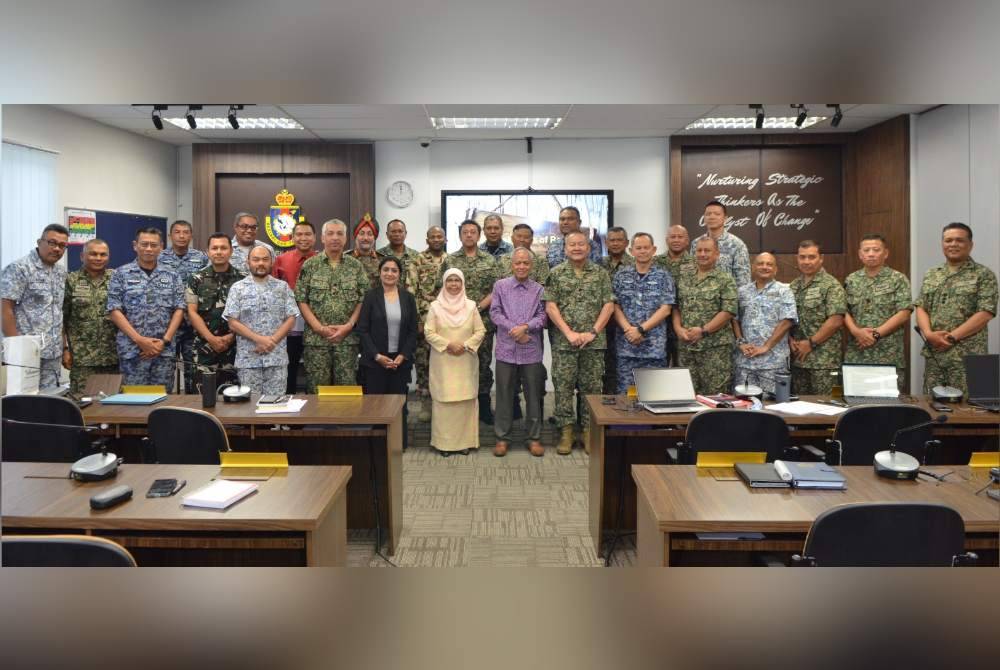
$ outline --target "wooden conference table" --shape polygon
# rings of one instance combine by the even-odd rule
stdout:
[[[619,495],[624,495],[624,515],[618,524],[622,530],[635,530],[635,488],[631,477],[625,477],[624,492],[618,492],[621,468],[634,464],[665,464],[665,447],[674,445],[683,438],[688,423],[694,414],[653,414],[640,408],[632,408],[624,396],[587,395],[585,399],[590,410],[589,505],[591,534],[598,552],[602,551],[603,531],[612,527],[616,520]],[[932,427],[935,437],[957,438],[990,442],[994,451],[1000,428],[998,416],[961,403],[948,405],[954,409],[946,423]],[[824,438],[830,438],[838,416],[820,415],[793,416],[781,414],[790,429],[793,444],[805,440],[822,448]],[[923,408],[933,416],[937,414],[925,399],[915,399],[914,404]],[[805,395],[802,400],[815,402],[823,398]],[[614,398],[614,404],[603,404],[604,398]]]
[[[963,466],[939,466],[928,469],[941,475],[953,470],[943,483],[923,478],[913,481],[898,481],[877,477],[870,466],[839,467],[848,482],[845,491],[774,489],[751,489],[742,480],[720,477],[719,470],[688,465],[632,465],[632,474],[638,493],[637,563],[643,567],[700,564],[719,564],[725,554],[743,556],[757,552],[800,553],[811,524],[819,514],[837,505],[866,502],[927,502],[945,504],[959,512],[965,522],[967,551],[990,552],[991,559],[984,561],[982,553],[980,565],[995,565],[1000,531],[1000,506],[983,492],[976,494],[989,480],[986,469]],[[696,532],[764,532],[764,540],[698,539]],[[735,477],[734,469],[724,468],[725,474]]]
[[[259,490],[224,511],[185,507],[181,503],[182,497],[202,487],[219,473],[219,465],[123,464],[115,478],[97,482],[79,482],[68,479],[68,464],[12,462],[2,464],[2,531],[9,534],[80,533],[108,538],[124,546],[134,554],[139,565],[235,565],[344,566],[346,562],[346,490],[352,469],[341,466],[292,466],[259,483]],[[124,483],[133,488],[133,499],[106,510],[90,510],[89,499],[95,492]],[[146,499],[145,493],[157,478],[187,479],[186,487],[173,497]]]
[[[403,429],[402,411],[405,398],[401,395],[374,395],[321,400],[315,395],[295,395],[308,401],[299,413],[255,414],[256,393],[249,402],[225,403],[220,399],[214,408],[202,409],[200,395],[170,395],[163,401],[147,406],[93,404],[84,409],[84,420],[88,425],[107,424],[115,438],[145,435],[149,412],[161,407],[177,407],[203,410],[216,416],[225,425],[231,448],[241,451],[286,452],[291,465],[351,465],[354,474],[347,489],[348,528],[375,528],[375,521],[372,491],[368,474],[373,463],[378,490],[381,521],[388,553],[393,554],[398,544],[402,526],[402,447]],[[271,430],[276,423],[292,426],[293,430]]]

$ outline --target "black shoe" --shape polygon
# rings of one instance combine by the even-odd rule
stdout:
[[[488,425],[493,425],[494,419],[490,404],[490,394],[481,394],[478,396],[479,408],[479,420]]]

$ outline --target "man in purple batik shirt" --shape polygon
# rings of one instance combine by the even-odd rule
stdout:
[[[512,252],[511,261],[513,276],[497,281],[494,286],[490,315],[496,327],[495,364],[496,390],[496,406],[494,427],[497,440],[494,452],[495,456],[504,456],[508,450],[513,419],[513,402],[519,387],[523,387],[525,398],[525,424],[529,452],[534,456],[543,456],[544,449],[540,441],[541,423],[541,401],[545,376],[542,360],[543,355],[542,336],[547,320],[542,296],[543,286],[529,278],[534,262],[534,254],[528,249],[520,247]]]

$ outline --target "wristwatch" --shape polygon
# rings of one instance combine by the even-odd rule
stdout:
[[[879,341],[881,337],[880,333],[877,329],[873,329],[873,333],[872,334],[873,338],[875,341]]]
[[[959,340],[949,333],[945,337],[945,338],[949,343],[953,345],[958,344]]]
[[[640,324],[636,326],[636,328],[642,336],[646,336],[647,332],[641,324]]]
[[[807,339],[809,345],[811,349],[816,349],[817,345],[811,338]]]
[[[595,336],[595,338],[598,334],[598,331],[594,328],[591,328],[589,332]]]

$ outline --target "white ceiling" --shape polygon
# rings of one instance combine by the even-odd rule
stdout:
[[[304,130],[232,129],[179,129],[167,123],[161,132],[154,128],[151,119],[151,106],[113,105],[54,105],[70,113],[176,145],[209,142],[324,140],[343,142],[361,142],[383,140],[414,140],[425,137],[437,139],[520,139],[529,135],[536,138],[617,138],[662,137],[678,134],[713,134],[790,132],[786,130],[684,131],[688,124],[702,117],[734,117],[753,116],[747,105],[607,105],[603,104],[481,105],[322,105],[247,105],[240,116],[293,118],[303,126]],[[797,132],[852,132],[903,114],[922,112],[936,105],[841,104],[844,116],[839,128],[833,129],[827,121]],[[563,122],[554,130],[434,130],[430,117],[563,117]],[[796,112],[788,103],[764,103],[768,116],[794,116]],[[205,106],[196,116],[226,117],[228,105]],[[807,104],[810,115],[833,116],[823,103]],[[177,105],[164,112],[163,117],[184,117],[187,105]]]

